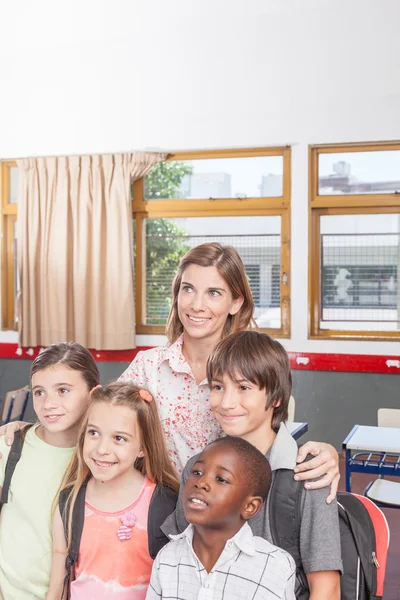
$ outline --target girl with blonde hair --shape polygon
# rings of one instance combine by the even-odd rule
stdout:
[[[179,482],[168,457],[156,406],[150,393],[130,384],[116,382],[93,390],[91,396],[92,400],[79,434],[77,447],[61,484],[58,504],[55,508],[53,527],[53,563],[49,588],[46,600],[59,600],[68,595],[66,583],[71,578],[70,597],[74,600],[93,598],[99,600],[110,597],[126,600],[141,600],[145,598],[152,567],[152,558],[168,539],[163,537],[159,527],[175,506]],[[77,557],[71,550],[78,542]]]

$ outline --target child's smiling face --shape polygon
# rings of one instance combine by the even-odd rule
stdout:
[[[127,406],[116,406],[103,402],[94,402],[89,410],[83,450],[83,457],[94,478],[103,481],[109,481],[113,479],[132,475],[136,458],[143,456],[136,414]]]
[[[243,524],[245,518],[249,518],[246,511],[249,501],[254,497],[249,494],[246,483],[244,461],[233,448],[215,443],[206,448],[201,454],[193,467],[190,475],[185,485],[183,493],[183,505],[186,519],[192,524],[219,529],[224,529]]]
[[[257,384],[247,381],[239,373],[234,381],[227,375],[222,375],[211,382],[210,391],[210,407],[219,424],[227,435],[249,439],[247,436],[252,436],[266,429],[270,429],[274,410],[273,406],[266,408],[267,402],[266,390],[260,390]]]
[[[60,364],[37,371],[32,376],[31,383],[34,409],[41,423],[51,437],[70,431],[78,430],[80,422],[86,410],[90,400],[89,391],[87,384],[79,371],[70,369],[64,365]]]

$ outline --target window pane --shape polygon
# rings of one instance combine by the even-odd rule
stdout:
[[[163,162],[155,166],[145,178],[145,199],[189,199],[267,197],[283,196],[283,156],[268,156],[266,157],[230,158],[222,159],[209,159]]]
[[[256,307],[255,314],[258,325],[263,328],[281,328],[280,295],[280,280],[281,218],[277,216],[259,216],[255,217],[199,217],[168,219],[145,219],[146,253],[146,280],[144,284],[146,291],[146,325],[165,324],[171,306],[171,283],[181,257],[190,249],[202,243],[213,242],[234,246],[240,254],[245,265]],[[223,231],[230,232],[224,235]]]
[[[9,171],[10,173],[10,195],[9,202],[12,204],[16,204],[18,203],[19,181],[19,176],[18,167],[11,167]]]
[[[320,325],[321,329],[388,331],[400,330],[400,300],[398,276],[398,270],[400,259],[400,214],[321,216],[321,287],[322,317]]]
[[[350,194],[375,194],[400,192],[400,151],[376,151],[374,152],[358,152],[319,154],[319,195]]]

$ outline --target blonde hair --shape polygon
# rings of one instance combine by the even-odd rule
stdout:
[[[236,314],[228,316],[222,337],[240,330],[257,327],[253,317],[254,303],[244,265],[237,250],[231,246],[223,246],[218,243],[214,242],[200,245],[187,252],[180,261],[177,272],[172,283],[172,304],[166,327],[166,334],[170,342],[176,341],[183,331],[183,326],[179,318],[177,304],[183,273],[189,265],[194,264],[204,267],[215,266],[221,276],[227,284],[234,300],[243,296],[243,303],[239,310]]]
[[[177,492],[179,491],[179,480],[168,456],[162,428],[154,400],[149,402],[142,399],[139,388],[129,383],[113,382],[106,386],[93,389],[91,405],[103,402],[113,406],[129,407],[136,416],[139,429],[140,441],[143,451],[143,457],[136,459],[134,466],[138,471],[157,484],[161,484]],[[91,477],[91,473],[83,458],[83,449],[88,421],[89,408],[80,429],[77,446],[61,483],[56,499],[58,504],[59,494],[66,489],[70,489],[65,508],[65,514],[69,514],[67,527],[68,549],[70,549],[72,537],[72,524],[73,512],[78,493],[83,484],[87,483]]]

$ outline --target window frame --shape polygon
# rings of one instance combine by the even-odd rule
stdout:
[[[320,324],[322,308],[321,303],[321,254],[320,217],[326,215],[389,214],[400,213],[400,193],[319,195],[319,178],[318,167],[320,154],[330,154],[348,152],[371,152],[393,150],[400,150],[400,142],[372,142],[359,144],[337,144],[309,145],[309,253],[308,274],[308,339],[315,339],[358,340],[371,341],[398,341],[400,337],[400,331],[341,330],[337,329],[321,329]]]
[[[0,161],[0,180],[1,210],[2,220],[1,218],[2,242],[1,246],[2,260],[1,299],[1,322],[2,330],[16,330],[15,309],[14,278],[15,274],[14,265],[14,225],[17,219],[17,214],[18,204],[10,204],[10,170],[18,165],[15,161]]]
[[[282,196],[238,199],[231,198],[184,200],[185,199],[144,200],[144,177],[133,183],[134,195],[132,203],[132,211],[136,224],[135,244],[136,248],[135,270],[136,290],[136,334],[165,334],[165,327],[160,325],[147,325],[143,323],[146,312],[146,286],[143,278],[145,273],[144,231],[143,233],[144,218],[212,217],[233,216],[281,216],[281,266],[280,279],[281,301],[281,328],[261,329],[273,337],[290,338],[290,209],[291,187],[291,147],[286,147],[257,148],[234,150],[224,150],[170,153],[166,160],[171,161],[226,158],[235,158],[269,156],[283,156],[283,177]]]

